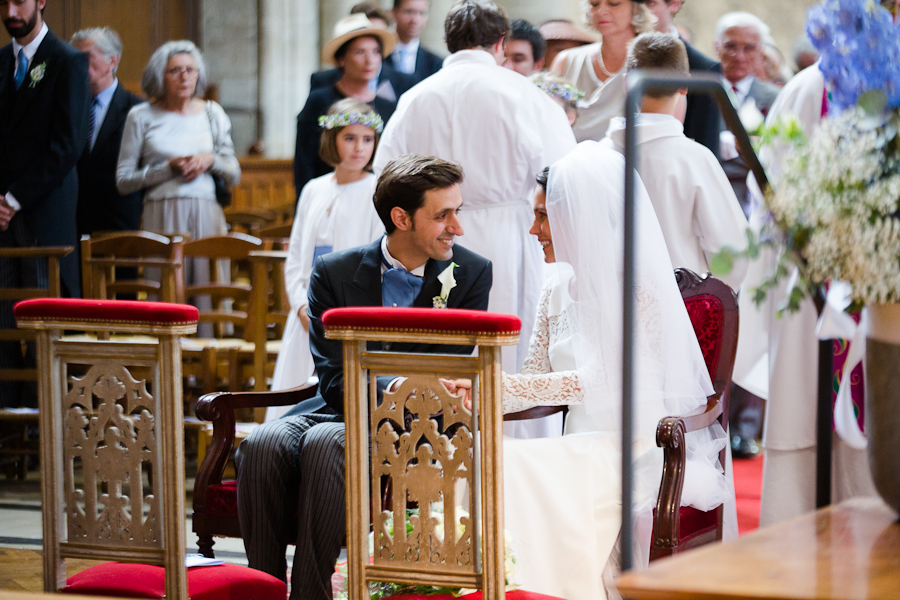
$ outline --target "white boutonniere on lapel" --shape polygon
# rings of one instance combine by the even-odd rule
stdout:
[[[446,308],[450,291],[457,285],[453,272],[454,268],[459,266],[452,262],[438,277],[438,279],[442,284],[440,295],[433,297],[433,307],[440,309]]]
[[[45,74],[47,65],[47,61],[45,61],[40,64],[32,68],[30,72],[30,80],[29,87],[34,88],[43,78]]]

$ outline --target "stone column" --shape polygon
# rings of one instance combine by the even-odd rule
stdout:
[[[291,158],[294,153],[296,134],[296,116],[304,105],[309,92],[309,80],[311,73],[317,69],[319,49],[319,0],[261,0],[260,18],[262,37],[260,45],[260,73],[259,78],[261,113],[264,117],[261,129],[267,158]]]

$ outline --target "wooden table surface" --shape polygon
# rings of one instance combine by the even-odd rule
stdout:
[[[715,544],[653,563],[647,570],[627,573],[616,581],[623,598],[639,600],[736,600],[759,599],[782,600],[813,600],[900,599],[900,524],[895,513],[879,499],[856,499],[759,530],[724,545]]]

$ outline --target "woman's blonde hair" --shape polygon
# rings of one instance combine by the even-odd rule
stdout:
[[[341,161],[336,142],[338,136],[345,127],[335,127],[330,129],[323,129],[320,140],[319,155],[322,160],[333,167],[337,167]],[[328,110],[328,115],[344,113],[358,113],[362,115],[378,113],[371,106],[354,98],[345,98],[334,103]],[[365,169],[371,168],[380,136],[379,132],[373,129],[374,137],[374,145],[372,154]]]
[[[632,5],[632,19],[631,23],[636,36],[645,33],[654,32],[657,19],[650,11],[643,2],[643,0],[630,0]],[[593,29],[593,23],[590,16],[590,0],[583,0],[582,4],[583,12],[583,17],[587,26]]]

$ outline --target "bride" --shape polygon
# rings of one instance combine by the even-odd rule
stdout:
[[[534,198],[535,221],[530,231],[542,245],[546,263],[555,263],[554,272],[544,284],[526,363],[518,375],[503,374],[503,412],[509,413],[540,405],[570,404],[563,437],[523,440],[504,438],[505,521],[516,557],[516,583],[530,591],[575,600],[604,598],[618,563],[617,542],[621,518],[621,427],[623,212],[624,160],[620,154],[586,141],[539,176]],[[635,566],[647,566],[652,520],[662,469],[662,450],[655,446],[656,425],[662,417],[702,411],[713,387],[673,273],[661,230],[642,182],[636,184],[636,323],[634,395]],[[718,422],[710,429],[689,434],[686,476],[682,503],[705,511],[730,501],[733,516],[733,489],[718,464],[718,454],[725,444],[725,434]],[[457,389],[468,387],[468,381],[455,381]],[[736,516],[729,520],[736,536]]]

